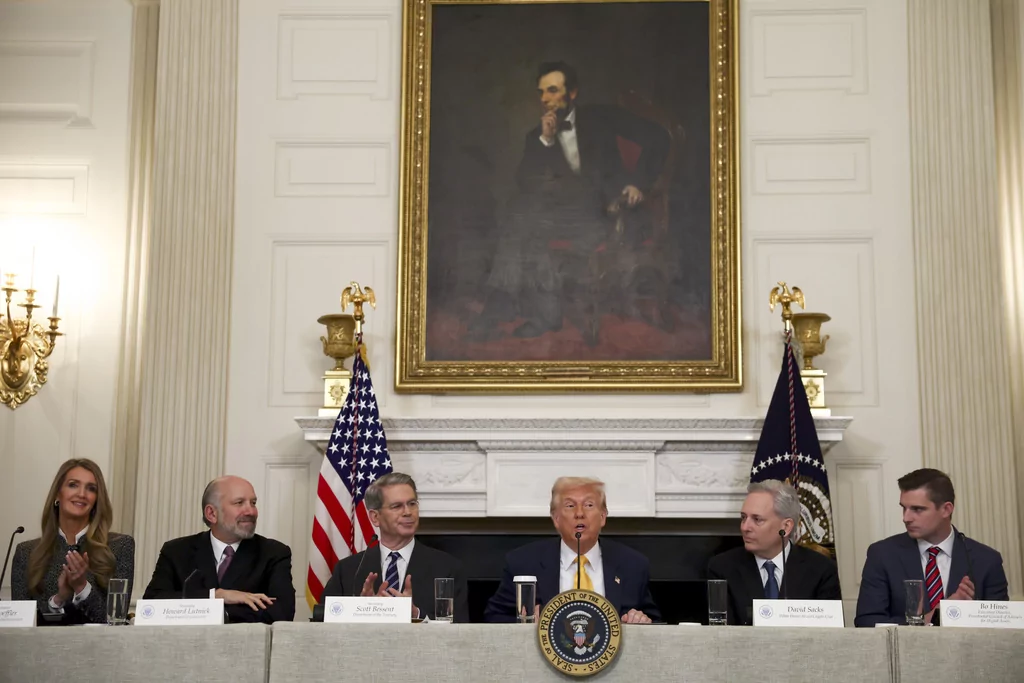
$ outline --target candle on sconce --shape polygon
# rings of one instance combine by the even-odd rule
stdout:
[[[34,284],[34,275],[36,264],[36,248],[37,247],[33,246],[32,251],[32,257],[30,273],[30,278],[29,289],[35,289]]]
[[[58,305],[60,282],[59,274],[56,279],[56,285],[52,313],[51,317],[55,318],[57,317]]]

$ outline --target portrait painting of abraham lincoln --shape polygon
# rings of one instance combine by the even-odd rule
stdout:
[[[735,114],[734,3],[730,1],[515,3],[406,1],[405,32],[398,374],[395,388],[410,391],[735,389],[740,388]]]

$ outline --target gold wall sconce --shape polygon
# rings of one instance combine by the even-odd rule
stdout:
[[[57,282],[52,312],[49,318],[49,330],[33,320],[33,311],[41,307],[35,300],[36,291],[31,284],[24,291],[24,301],[15,305],[25,310],[24,318],[12,316],[12,300],[16,292],[22,291],[15,287],[15,273],[8,273],[3,275],[4,285],[0,290],[4,295],[6,306],[6,315],[0,314],[0,402],[13,410],[36,394],[47,380],[48,366],[47,359],[53,351],[57,336],[64,336],[58,330],[57,306],[59,295],[59,276]]]

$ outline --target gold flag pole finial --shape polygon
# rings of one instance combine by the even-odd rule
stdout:
[[[364,303],[369,303],[371,307],[375,309],[376,305],[376,299],[374,291],[369,287],[363,287],[355,281],[351,281],[350,286],[345,288],[342,292],[340,302],[342,311],[347,310],[349,303],[353,304],[354,308],[354,318],[356,322],[356,334],[359,335],[362,330],[362,324],[365,318],[363,310]]]
[[[790,306],[794,303],[798,303],[801,308],[805,308],[805,302],[803,293],[797,286],[790,289],[784,281],[779,281],[777,286],[770,291],[769,302],[770,309],[773,313],[777,304],[781,304],[782,310],[782,317],[784,325],[784,330],[788,332],[792,329],[792,323],[793,313]]]

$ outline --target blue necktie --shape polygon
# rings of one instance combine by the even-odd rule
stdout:
[[[394,589],[400,592],[398,567],[397,563],[400,556],[400,552],[394,551],[389,554],[390,563],[388,566],[385,579],[389,587]]]
[[[763,566],[767,573],[767,581],[765,585],[765,597],[768,599],[778,599],[779,595],[779,588],[775,573],[775,564],[771,561],[766,561]]]

